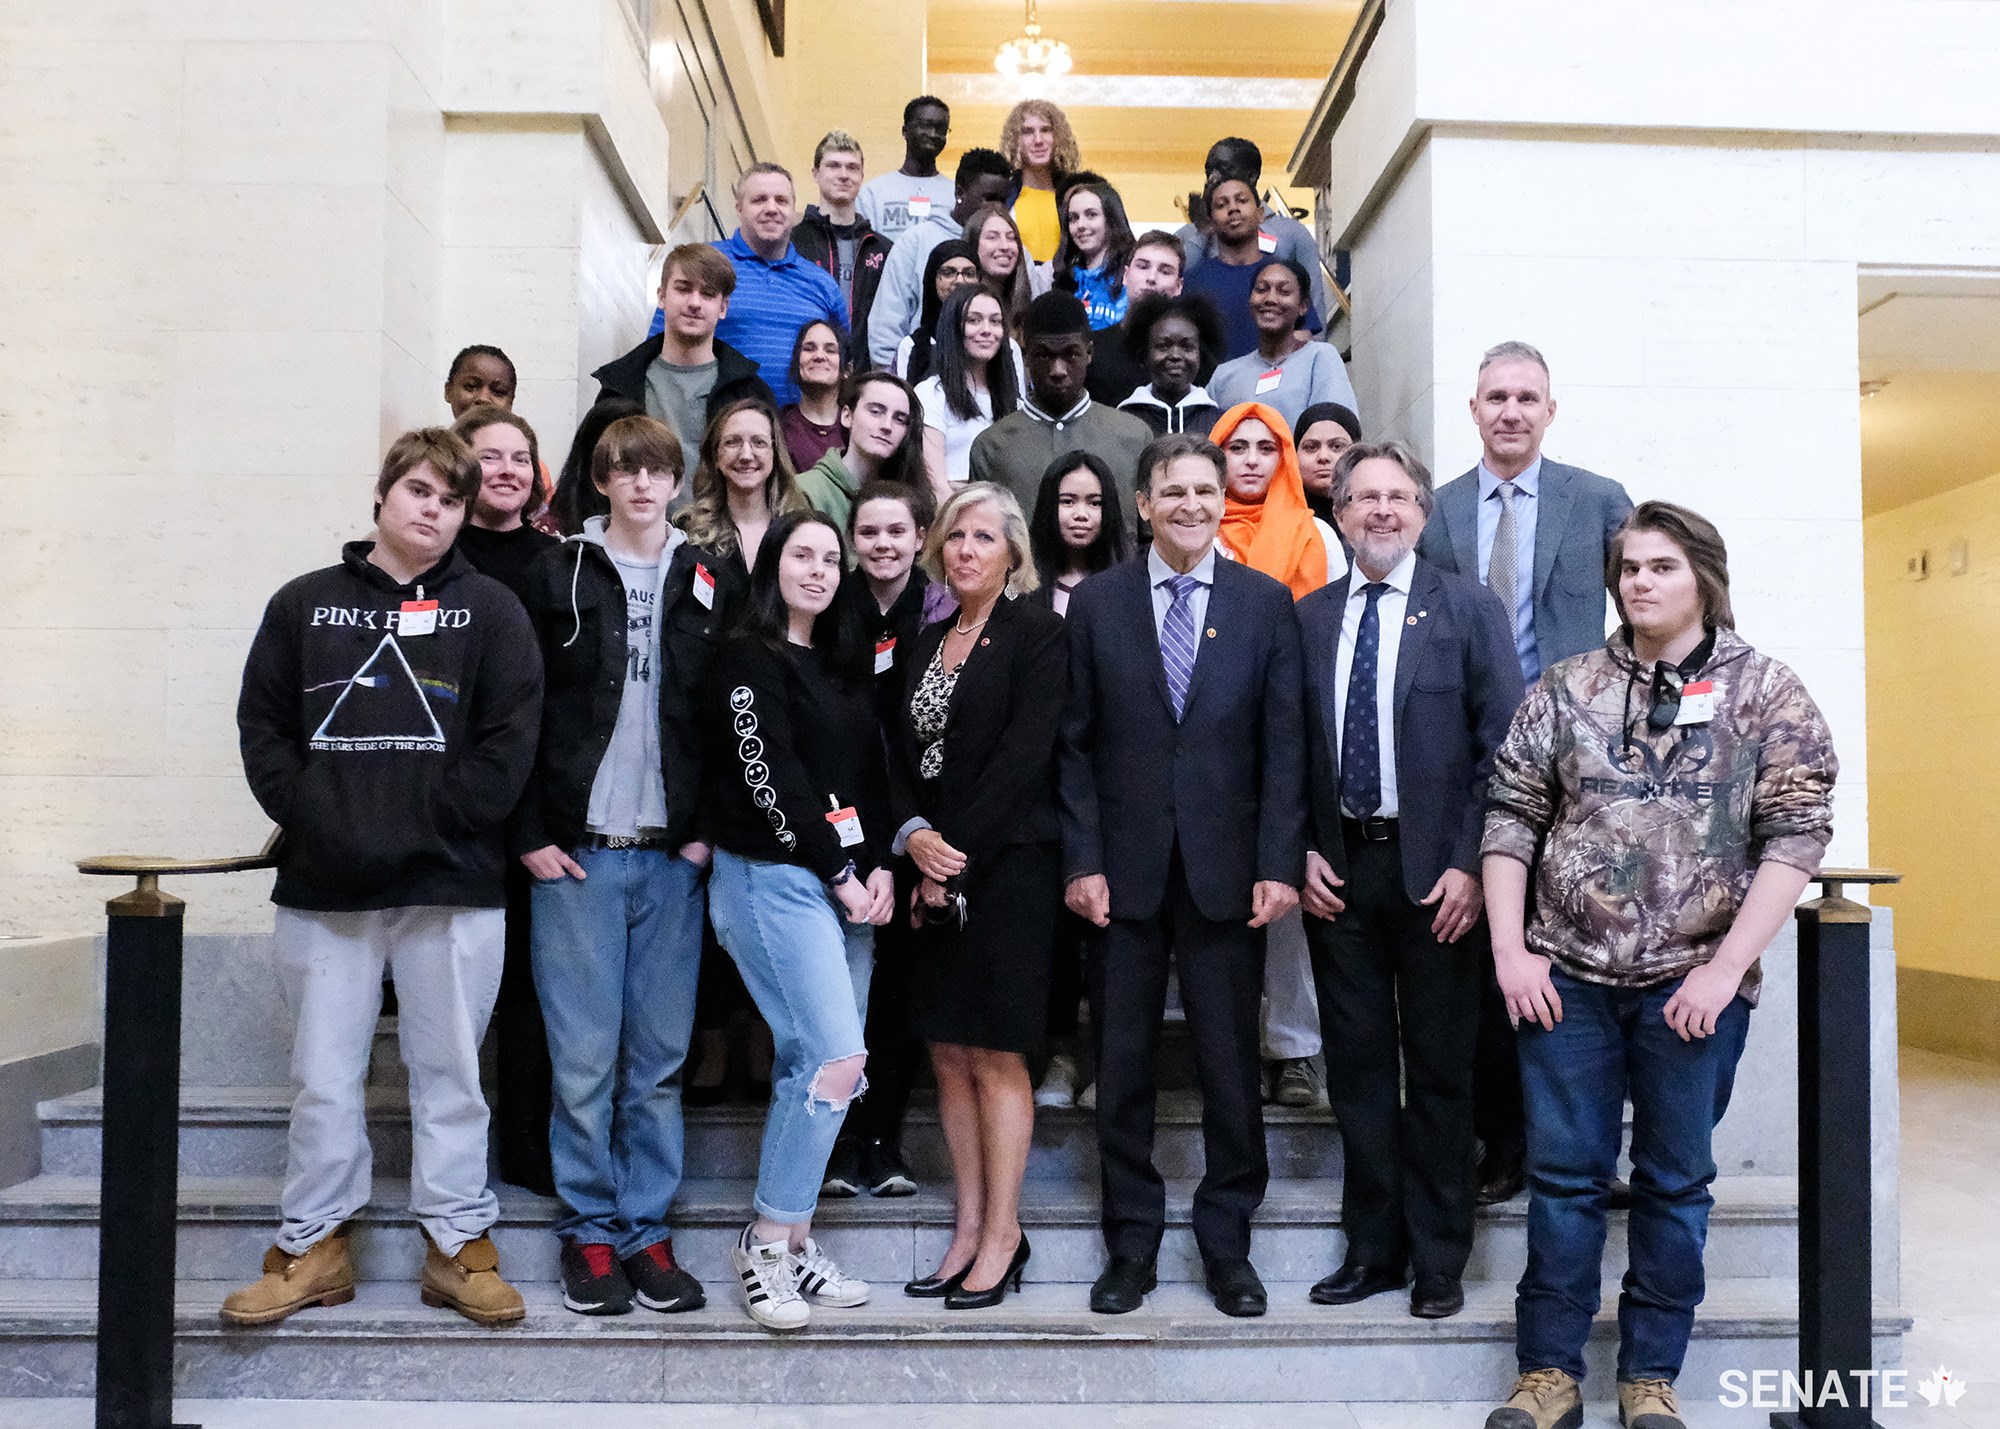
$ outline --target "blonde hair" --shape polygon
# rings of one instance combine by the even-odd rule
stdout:
[[[1042,99],[1025,99],[1016,104],[1003,123],[1000,138],[1001,153],[1017,172],[1023,167],[1020,135],[1023,121],[1031,115],[1045,120],[1053,129],[1054,141],[1050,167],[1053,174],[1070,174],[1081,168],[1080,150],[1073,130],[1063,110],[1052,102]]]
[[[840,129],[835,129],[827,133],[818,143],[813,154],[812,169],[817,171],[827,154],[837,152],[853,154],[865,163],[865,156],[860,141],[850,132]]]
[[[919,560],[923,569],[934,581],[948,585],[943,560],[943,549],[953,527],[966,511],[983,505],[999,511],[1004,535],[1010,554],[1011,568],[1004,591],[1009,597],[1033,592],[1039,585],[1026,518],[1016,497],[1009,489],[991,482],[973,482],[951,495],[932,522]]]

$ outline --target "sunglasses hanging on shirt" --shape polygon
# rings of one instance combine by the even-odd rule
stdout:
[[[1679,714],[1684,688],[1699,672],[1714,650],[1715,634],[1710,630],[1690,654],[1676,665],[1658,664],[1653,675],[1651,703],[1647,718],[1647,726],[1655,732],[1662,732],[1673,726]]]

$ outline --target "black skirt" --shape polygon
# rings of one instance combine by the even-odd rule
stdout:
[[[965,889],[968,917],[965,926],[929,924],[917,931],[912,956],[913,1021],[918,1035],[928,1041],[1028,1054],[1038,1049],[1045,1039],[1054,938],[1061,897],[1060,849],[1054,842],[1008,846],[970,869]]]

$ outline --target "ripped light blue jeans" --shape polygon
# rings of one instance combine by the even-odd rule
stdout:
[[[816,1080],[827,1064],[865,1054],[863,1021],[873,958],[873,927],[846,923],[819,877],[801,866],[750,859],[717,849],[710,880],[710,915],[718,940],[736,964],[773,1037],[772,1099],[762,1141],[754,1207],[759,1215],[777,1224],[796,1225],[812,1219],[829,1156],[847,1112],[847,1102],[835,1103],[818,1094]]]

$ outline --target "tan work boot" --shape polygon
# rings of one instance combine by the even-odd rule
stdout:
[[[1620,1423],[1627,1429],[1686,1429],[1680,1414],[1675,1391],[1671,1382],[1660,1377],[1618,1382],[1619,1412]]]
[[[463,1245],[455,1256],[445,1256],[425,1233],[427,1252],[421,1279],[421,1300],[427,1306],[452,1308],[478,1324],[495,1325],[523,1319],[526,1310],[521,1294],[498,1274],[498,1251],[485,1233]]]
[[[354,1299],[353,1274],[345,1226],[341,1226],[299,1255],[290,1255],[275,1245],[266,1250],[261,1279],[227,1296],[220,1310],[221,1321],[236,1326],[256,1326],[276,1322],[309,1305],[341,1305]]]
[[[1521,1374],[1509,1399],[1489,1414],[1485,1429],[1578,1429],[1584,1419],[1579,1382],[1564,1371],[1548,1368]]]

